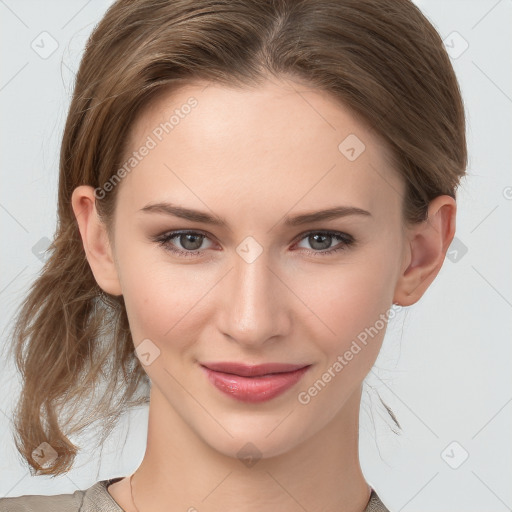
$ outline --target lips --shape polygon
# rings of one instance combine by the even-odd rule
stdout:
[[[242,363],[230,362],[212,362],[210,363],[202,363],[202,365],[214,371],[248,377],[253,377],[266,375],[270,374],[291,372],[309,365],[300,364],[296,365],[292,364],[274,363],[269,363],[257,365],[247,365]]]
[[[283,393],[295,385],[307,371],[311,365],[300,365],[276,363],[270,363],[259,365],[248,365],[231,362],[223,362],[221,363],[202,363],[201,368],[211,383],[221,392],[237,400],[250,403],[255,403],[269,400]]]

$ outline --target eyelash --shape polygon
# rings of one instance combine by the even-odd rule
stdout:
[[[357,243],[351,235],[342,232],[334,231],[310,231],[301,235],[297,243],[298,243],[312,235],[325,235],[330,236],[338,240],[342,243],[334,248],[321,251],[307,250],[307,252],[316,256],[319,255],[331,255],[340,251],[346,250]],[[153,238],[154,241],[169,251],[183,257],[193,257],[201,254],[202,251],[198,250],[194,251],[189,251],[178,249],[170,243],[172,239],[176,238],[181,235],[197,235],[208,238],[206,234],[199,231],[191,231],[185,230],[183,231],[171,231],[157,236]]]

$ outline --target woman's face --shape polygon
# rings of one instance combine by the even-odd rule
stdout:
[[[342,418],[345,405],[358,401],[361,385],[378,355],[397,280],[403,270],[405,241],[400,212],[405,186],[390,166],[388,149],[381,140],[325,94],[294,83],[269,81],[263,88],[242,90],[211,84],[190,85],[161,97],[137,119],[132,131],[125,175],[120,182],[115,216],[113,246],[115,262],[133,338],[153,387],[165,404],[203,440],[220,452],[233,456],[249,441],[266,457],[285,452]],[[267,401],[249,392],[242,401],[239,381],[227,381],[225,392],[213,385],[202,366],[203,362],[280,363],[309,367],[296,383]],[[316,218],[311,214],[335,208],[341,213]],[[196,214],[172,215],[172,208],[179,208]],[[194,232],[186,236],[170,232]]]

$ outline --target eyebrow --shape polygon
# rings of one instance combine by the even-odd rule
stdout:
[[[221,217],[217,216],[201,211],[183,207],[166,202],[150,203],[140,210],[147,213],[159,213],[173,216],[196,222],[199,222],[221,227],[227,227],[227,222]],[[373,216],[370,212],[360,208],[351,206],[338,206],[332,208],[299,214],[294,216],[285,216],[284,221],[284,225],[290,227],[302,225],[318,221],[329,220],[353,215],[368,216]]]

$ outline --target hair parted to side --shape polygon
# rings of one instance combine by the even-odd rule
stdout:
[[[464,107],[456,76],[439,34],[411,0],[119,0],[112,4],[89,38],[79,69],[62,140],[58,197],[58,223],[47,261],[19,309],[14,327],[12,347],[24,386],[15,411],[15,444],[21,455],[38,474],[59,475],[70,470],[79,449],[68,438],[100,419],[103,442],[127,407],[147,402],[148,377],[136,357],[122,297],[111,297],[112,308],[98,300],[98,287],[88,263],[71,203],[72,190],[83,184],[98,188],[108,181],[120,167],[130,129],[136,117],[157,93],[200,79],[229,86],[258,86],[269,76],[290,78],[331,94],[388,142],[396,159],[396,170],[407,184],[402,216],[406,223],[424,222],[430,200],[444,193],[453,197],[467,166]],[[100,215],[110,230],[118,187],[95,201]],[[41,467],[31,454],[45,441],[59,454],[51,464]]]

